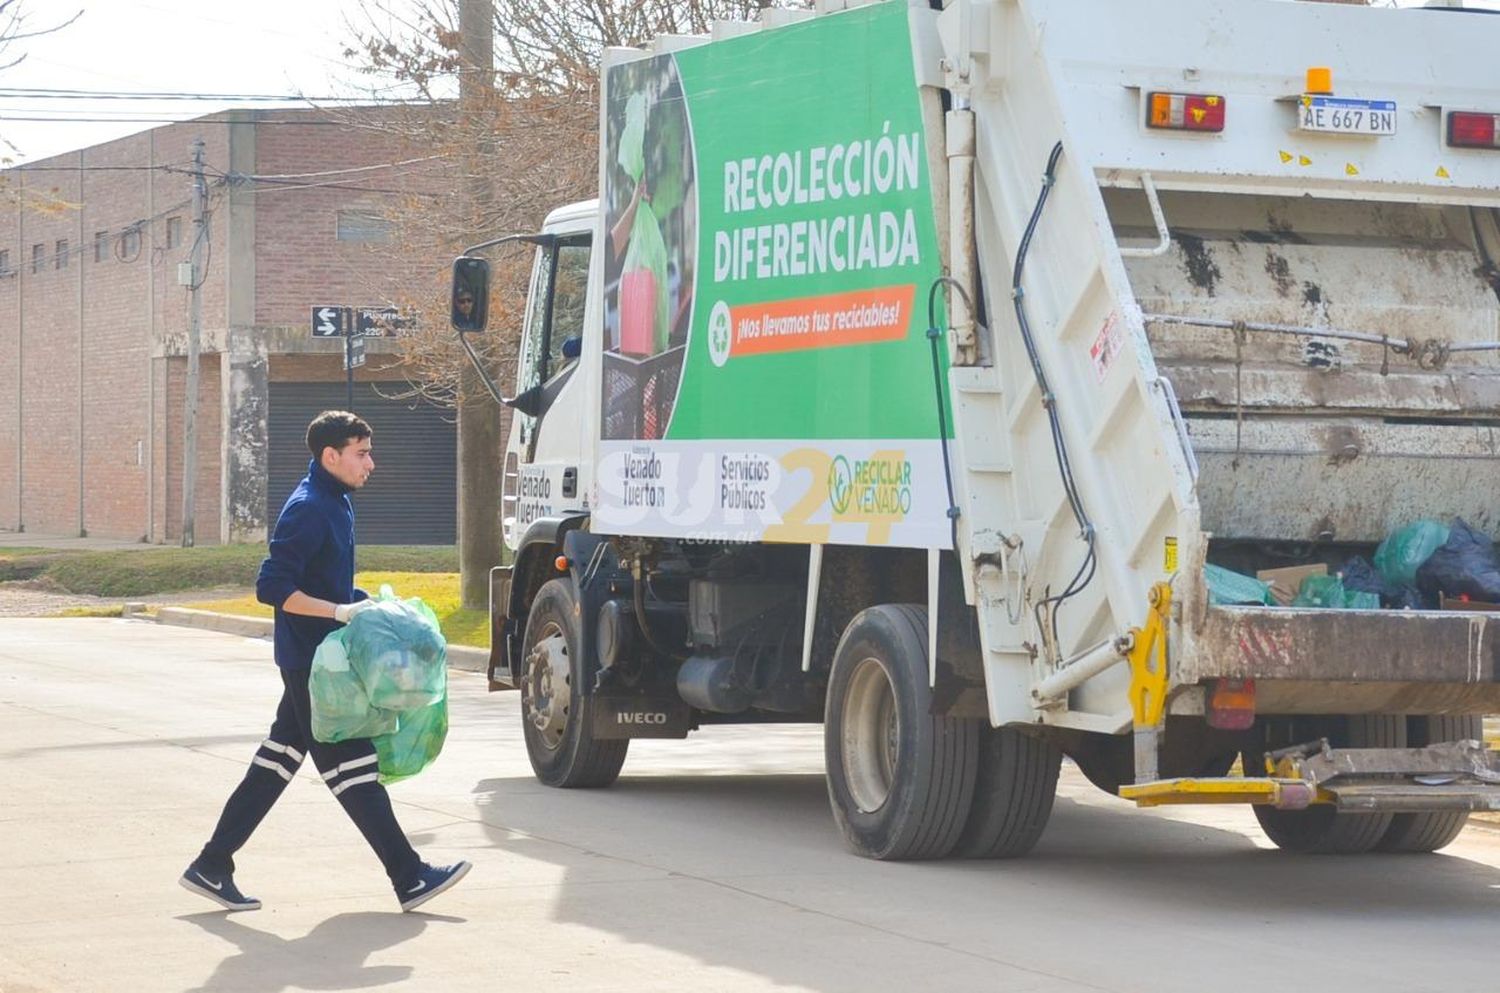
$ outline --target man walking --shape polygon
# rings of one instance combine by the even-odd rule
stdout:
[[[382,862],[403,911],[412,910],[456,883],[471,867],[465,860],[442,868],[428,865],[417,856],[397,823],[386,789],[378,782],[377,753],[368,738],[329,744],[316,741],[312,735],[309,683],[313,654],[326,635],[370,605],[366,594],[354,588],[354,512],[348,495],[363,486],[373,469],[370,425],[353,413],[327,410],[310,422],[306,440],[312,456],[308,473],[289,497],[278,518],[257,582],[257,599],[274,607],[274,655],[285,689],[268,737],[261,743],[242,782],[231,795],[210,840],[180,879],[181,885],[231,910],[258,910],[262,902],[241,893],[233,882],[234,854],[246,843],[309,753],[326,784]]]

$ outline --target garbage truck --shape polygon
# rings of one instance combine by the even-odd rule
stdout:
[[[1020,856],[1047,824],[1064,756],[1096,786],[1137,804],[1248,803],[1274,845],[1299,853],[1428,852],[1452,842],[1472,811],[1500,809],[1500,760],[1483,745],[1479,715],[1500,711],[1500,607],[1481,598],[1308,603],[1216,596],[1212,576],[1350,572],[1405,526],[1436,520],[1481,536],[1500,525],[1500,250],[1500,18],[1460,9],[1384,9],[1282,0],[818,0],[817,5],[603,56],[598,200],[557,208],[540,230],[476,245],[454,263],[452,323],[482,371],[471,336],[485,329],[495,252],[535,252],[513,389],[485,382],[514,412],[504,455],[503,520],[509,561],[491,571],[491,688],[518,688],[525,745],[538,780],[554,787],[605,787],[617,778],[632,738],[681,738],[710,724],[822,723],[831,812],[850,849],[876,859]]]

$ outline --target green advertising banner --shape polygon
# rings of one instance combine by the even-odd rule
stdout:
[[[866,542],[945,547],[949,542],[938,410],[928,337],[927,292],[941,273],[925,127],[912,59],[911,12],[905,2],[888,2],[612,67],[606,71],[604,194],[606,266],[605,343],[597,516],[605,527],[632,533],[796,541]]]

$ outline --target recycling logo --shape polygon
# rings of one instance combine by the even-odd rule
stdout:
[[[732,331],[730,310],[726,303],[719,301],[713,307],[708,320],[708,341],[711,360],[716,367],[723,367],[730,356],[732,344]]]

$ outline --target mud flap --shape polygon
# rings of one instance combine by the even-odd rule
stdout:
[[[620,693],[599,690],[592,697],[593,735],[598,739],[660,738],[665,739],[684,739],[696,725],[691,707],[674,696],[638,693]]]

